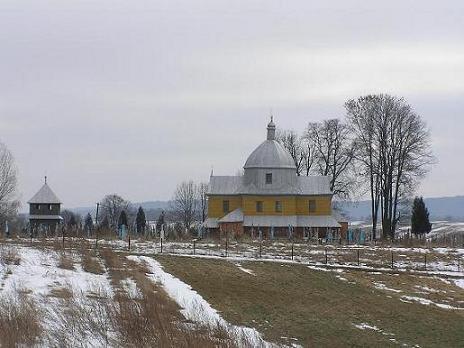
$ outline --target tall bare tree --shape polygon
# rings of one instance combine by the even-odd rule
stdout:
[[[350,197],[356,188],[355,181],[355,176],[353,170],[354,159],[356,151],[356,144],[351,135],[349,127],[338,119],[331,119],[316,123],[309,123],[307,128],[305,137],[313,150],[314,166],[314,170],[318,175],[330,176],[330,189],[337,197],[345,199]]]
[[[196,220],[198,210],[198,191],[197,187],[193,181],[189,181],[187,182],[183,182],[177,186],[173,199],[171,203],[171,208],[174,216],[177,220],[182,222],[183,227],[187,230],[191,227],[192,223]]]
[[[291,130],[285,130],[279,129],[276,136],[276,140],[284,146],[291,155],[294,161],[296,167],[297,175],[299,176],[304,175],[309,176],[310,172],[313,162],[312,152],[311,151],[310,144],[305,136],[299,136],[295,131]]]
[[[19,202],[16,197],[17,183],[17,171],[12,153],[8,149],[4,144],[0,142],[0,223],[3,225],[7,219],[10,219],[16,215],[19,207]]]
[[[383,236],[393,238],[399,218],[399,205],[401,201],[409,197],[414,190],[417,183],[427,172],[434,159],[431,151],[430,134],[424,122],[403,99],[388,95],[381,94],[362,97],[356,100],[349,100],[346,104],[347,116],[361,149],[359,159],[364,168],[365,175],[369,178],[372,203],[373,230],[376,230],[379,208],[381,213]]]
[[[203,222],[206,220],[207,214],[207,198],[208,184],[206,183],[199,183],[197,186],[197,197],[199,205],[199,209],[200,221]]]
[[[101,211],[101,215],[99,217],[99,221],[103,221],[107,219],[110,228],[114,230],[118,229],[118,220],[120,216],[122,211],[125,211],[130,221],[133,219],[134,214],[134,210],[131,203],[120,196],[116,194],[112,194],[104,197],[100,204]]]

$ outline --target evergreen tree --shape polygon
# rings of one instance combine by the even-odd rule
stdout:
[[[76,218],[74,214],[72,214],[69,220],[68,225],[70,227],[75,227],[77,224]]]
[[[146,225],[146,218],[145,213],[142,207],[140,206],[137,213],[136,220],[136,227],[137,233],[141,234],[145,233]]]
[[[413,203],[411,221],[411,232],[416,235],[422,235],[430,232],[432,228],[429,219],[429,213],[427,208],[422,197],[416,197]]]
[[[159,233],[164,225],[165,225],[165,213],[163,210],[162,212],[158,218],[156,224],[156,231]]]
[[[128,221],[126,212],[123,210],[122,210],[119,217],[118,222],[118,227],[122,227],[120,226],[125,225],[127,228],[128,226]]]
[[[84,226],[85,231],[90,232],[88,233],[92,232],[93,228],[93,220],[89,212],[86,216]]]

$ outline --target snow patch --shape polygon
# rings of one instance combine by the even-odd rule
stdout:
[[[128,256],[128,259],[138,262],[145,262],[153,273],[148,275],[153,278],[153,280],[162,284],[169,296],[174,300],[183,308],[180,312],[189,320],[211,328],[221,327],[228,331],[231,337],[235,339],[238,345],[243,345],[243,342],[247,342],[256,347],[277,347],[277,345],[265,341],[259,332],[252,328],[232,325],[225,321],[213,307],[199,294],[191,288],[191,286],[163,270],[162,266],[154,259],[144,256]]]

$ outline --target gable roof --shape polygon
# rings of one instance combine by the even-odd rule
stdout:
[[[51,189],[46,182],[42,187],[28,202],[28,204],[61,204],[60,200]]]

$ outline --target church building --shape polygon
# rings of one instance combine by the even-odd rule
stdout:
[[[291,155],[276,139],[276,127],[272,119],[267,128],[267,139],[252,152],[244,166],[244,174],[239,176],[217,176],[211,175],[207,196],[208,202],[208,217],[204,225],[212,235],[225,234],[240,236],[245,234],[253,238],[324,238],[329,235],[334,237],[339,236],[341,226],[332,214],[332,200],[333,194],[330,189],[329,176],[298,176],[296,172],[296,165]]]

